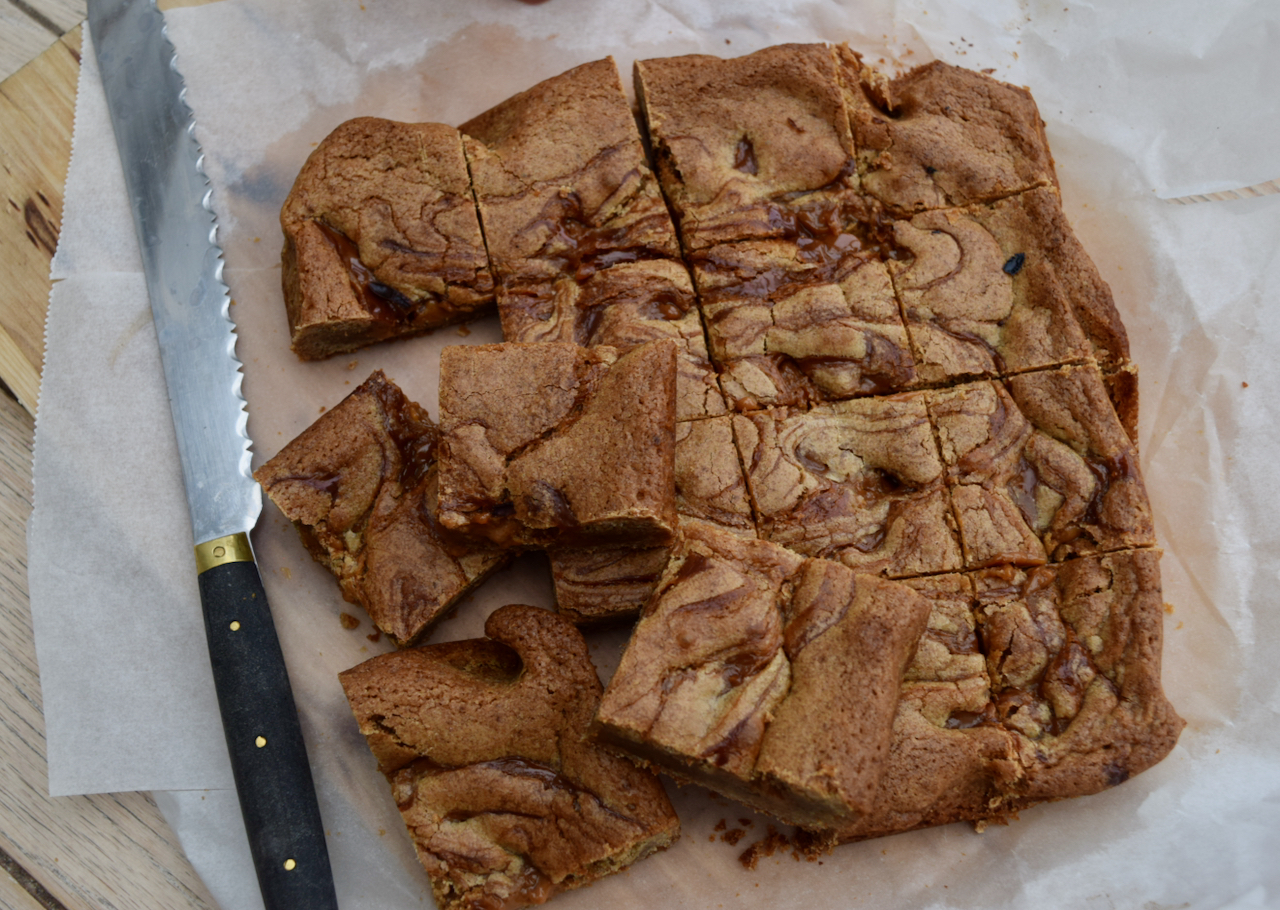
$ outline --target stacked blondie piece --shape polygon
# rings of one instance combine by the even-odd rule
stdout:
[[[1172,749],[1182,724],[1160,690],[1161,590],[1151,511],[1138,467],[1136,371],[1112,296],[1065,220],[1042,123],[1028,91],[937,62],[890,80],[845,47],[792,44],[729,60],[700,56],[639,61],[634,69],[642,134],[611,59],[583,65],[513,97],[455,130],[362,121],[362,147],[345,125],[315,151],[285,207],[285,284],[295,348],[304,358],[342,349],[363,299],[368,322],[385,327],[390,304],[404,334],[474,314],[486,293],[494,298],[507,345],[445,349],[438,430],[376,377],[258,472],[268,492],[381,627],[395,588],[401,613],[387,628],[401,645],[417,639],[446,607],[518,548],[549,551],[560,614],[580,625],[639,618],[618,669],[586,725],[596,743],[685,781],[700,782],[835,843],[959,820],[1002,821],[1032,803],[1097,792],[1153,765]],[[328,330],[295,314],[326,309],[307,298],[307,281],[344,306]],[[432,231],[403,218],[395,200],[412,184]],[[478,232],[470,230],[450,135],[462,150]],[[410,512],[421,545],[379,546]],[[430,149],[449,147],[454,170],[447,192]],[[384,199],[367,163],[385,159],[392,184]],[[421,166],[411,179],[405,135],[420,133]],[[422,277],[433,261],[452,262],[435,283]]]

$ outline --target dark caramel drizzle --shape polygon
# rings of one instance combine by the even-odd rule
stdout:
[[[348,237],[322,220],[314,222],[346,267],[352,288],[367,310],[377,320],[393,324],[400,324],[412,321],[417,309],[416,304],[397,289],[378,281],[371,270],[360,260],[357,245]]]
[[[429,776],[469,769],[492,769],[506,775],[536,781],[545,789],[557,790],[570,796],[575,811],[580,811],[580,800],[589,800],[607,814],[635,826],[637,821],[613,810],[595,794],[577,785],[553,768],[518,756],[512,756],[461,766],[445,766],[423,756],[391,776],[416,780]],[[533,863],[527,854],[520,854],[524,862],[514,890],[505,899],[488,892],[480,885],[459,895],[461,904],[473,910],[508,910],[544,902],[564,888],[557,885]],[[450,867],[481,875],[494,871],[489,865],[472,857],[433,847],[431,852],[445,861]],[[526,813],[494,808],[473,811],[458,809],[445,813],[442,821],[461,823],[477,817],[492,816],[539,819]]]
[[[727,764],[734,754],[743,748],[743,739],[747,728],[754,715],[749,714],[736,724],[722,739],[705,751],[701,757],[708,760],[721,767]]]
[[[873,331],[864,330],[863,335],[867,352],[861,360],[857,361],[859,369],[858,393],[866,395],[882,395],[901,390],[914,376],[913,365],[903,349],[889,341],[884,335]],[[792,358],[802,372],[811,379],[813,372],[823,366],[844,364],[851,362],[846,358],[827,355],[814,355],[805,357]]]
[[[1066,643],[1048,664],[1038,686],[1037,695],[1047,703],[1046,683],[1054,682],[1068,692],[1078,704],[1083,697],[1086,686],[1076,672],[1075,667],[1090,663],[1087,650],[1076,639],[1068,626]],[[1074,718],[1061,718],[1055,714],[1050,726],[1049,734],[1057,736],[1064,732]]]
[[[410,400],[389,383],[374,383],[371,388],[382,406],[386,430],[401,454],[400,484],[406,489],[412,489],[420,483],[436,460],[440,436],[438,431],[423,408]]]
[[[764,670],[774,658],[774,652],[757,648],[764,636],[754,636],[739,643],[739,649],[728,656],[722,658],[722,676],[724,684],[723,693],[743,684]]]
[[[607,369],[599,359],[579,360],[575,371],[576,400],[559,425],[543,434],[526,440],[505,455],[506,465],[511,465],[531,449],[543,444],[549,439],[567,432],[583,415],[596,394]],[[468,512],[471,525],[501,525],[516,516],[516,504],[508,499],[509,491],[503,490],[504,499],[496,503],[487,497],[463,495],[457,496],[454,507]],[[552,505],[554,520],[562,527],[579,527],[579,522],[561,491],[544,483],[540,485]],[[491,539],[503,546],[508,545],[490,534]],[[505,530],[511,535],[517,531],[513,525]],[[533,504],[526,498],[526,507]],[[535,511],[540,515],[543,510],[539,508]]]
[[[719,614],[729,609],[736,603],[750,594],[750,590],[745,584],[705,599],[683,604],[671,613],[673,618],[683,614],[700,614],[704,613]],[[676,587],[708,569],[712,564],[711,560],[699,553],[694,552],[688,555],[668,587]]]
[[[1026,571],[1021,583],[1016,582],[1020,568],[1011,564],[984,569],[981,577],[986,580],[995,579],[1007,583],[1002,586],[991,585],[985,588],[978,598],[980,603],[989,603],[1009,599],[1028,600],[1043,591],[1053,587],[1055,580],[1054,570],[1047,566],[1042,566]]]
[[[597,272],[619,263],[668,258],[639,240],[668,218],[666,207],[656,207],[653,213],[618,227],[593,225],[583,209],[581,198],[575,191],[557,193],[545,206],[541,214],[521,233],[546,230],[549,235],[532,258],[544,260],[554,265],[561,274],[572,276],[580,285]],[[622,183],[640,175],[638,170],[633,170],[623,178]]]
[[[852,542],[852,547],[862,553],[869,554],[876,552],[883,546],[890,529],[899,518],[903,509],[903,502],[895,499],[891,504],[885,520],[870,533]]]
[[[834,520],[848,516],[864,514],[887,498],[889,505],[885,520],[856,540],[840,539],[812,555],[834,559],[840,551],[850,547],[864,554],[874,553],[882,548],[894,524],[900,520],[903,512],[925,488],[907,483],[892,473],[879,469],[867,469],[852,483],[824,486],[801,502],[794,512],[795,517],[803,527],[828,525]],[[796,452],[797,460],[808,472],[820,476],[828,467],[815,461],[801,452]],[[753,455],[753,462],[760,456],[758,449]]]
[[[937,641],[947,648],[950,653],[960,655],[981,654],[980,641],[975,629],[963,625],[955,631],[947,631],[929,628],[926,632],[924,637]]]
[[[556,573],[557,580],[577,588],[612,588],[616,586],[647,585],[656,584],[661,576],[662,570],[646,573],[626,575],[613,575],[603,578],[583,578],[577,570],[569,572],[562,571]],[[584,571],[602,573],[611,567],[617,565],[630,555],[630,551],[620,551],[616,557],[595,562]]]
[[[716,255],[715,248],[690,254],[690,259],[701,269],[711,274],[733,274],[736,280],[727,287],[703,292],[704,303],[713,303],[719,300],[743,297],[768,299],[781,289],[786,289],[780,296],[788,296],[820,280],[821,276],[813,279],[814,271],[791,272],[785,269],[776,268],[755,272],[742,269],[732,261]],[[718,314],[716,320],[725,318],[724,314]]]
[[[749,138],[745,135],[739,140],[735,150],[734,168],[746,174],[754,176],[758,174],[758,165],[753,145]]]
[[[660,234],[669,216],[665,207],[655,206],[654,211],[622,225],[613,227],[592,224],[583,210],[581,198],[576,192],[560,192],[545,204],[541,213],[522,233],[545,232],[547,236],[530,258],[547,262],[560,276],[569,277],[581,286],[592,287],[587,283],[597,273],[623,263],[670,259],[664,251],[652,248],[644,238]],[[641,319],[677,320],[684,317],[693,305],[692,295],[683,295],[669,287],[656,290],[650,285],[619,294],[592,299],[590,294],[577,302],[572,341],[585,346],[593,345],[599,323],[608,307],[618,304],[637,304]],[[538,322],[550,318],[554,309],[554,283],[528,285],[520,277],[507,280],[505,311],[519,311],[528,322]],[[633,169],[622,179],[624,184],[640,174]],[[617,148],[602,152],[602,157],[617,153]]]
[[[996,406],[988,417],[987,441],[965,453],[957,463],[957,469],[963,474],[987,475],[993,465],[1001,463],[1012,448],[1025,446],[1025,439],[1017,424],[1013,420],[1014,414],[1018,413],[1010,395],[1004,385],[994,382],[990,384],[996,395]]]
[[[289,475],[279,479],[276,483],[300,483],[332,498],[336,498],[342,479],[342,474],[338,472],[321,472],[313,474]]]
[[[687,555],[668,587],[674,587],[686,582],[710,568],[712,561],[702,553],[694,551]]]
[[[1007,364],[1003,356],[998,349],[989,343],[978,334],[953,328],[947,325],[945,320],[936,316],[927,319],[921,316],[916,309],[912,309],[907,312],[911,322],[929,325],[961,344],[968,347],[975,347],[985,351],[991,361],[993,372],[1003,374],[1008,372]]]
[[[807,645],[843,620],[854,598],[856,587],[833,587],[838,584],[835,576],[824,574],[820,590],[806,610],[789,618],[786,622],[783,633],[784,650],[788,659],[794,662]]]
[[[889,231],[878,221],[854,221],[854,228],[847,227],[850,218],[840,203],[826,203],[803,209],[769,208],[767,218],[772,231],[794,242],[801,265],[794,269],[772,268],[754,272],[716,254],[714,248],[691,254],[698,267],[709,273],[734,275],[735,280],[726,286],[703,294],[705,304],[746,297],[764,300],[790,296],[813,285],[838,283],[870,257],[896,258]],[[770,401],[771,406],[802,406],[825,399],[813,378],[814,371],[824,366],[855,363],[859,371],[858,395],[888,394],[903,388],[914,378],[914,365],[906,351],[876,331],[864,330],[867,352],[860,360],[820,355],[799,358],[773,353],[766,355],[777,364],[775,379],[784,400]],[[733,317],[733,308],[723,308],[709,320],[713,325]],[[790,376],[782,361],[794,365],[800,376]],[[743,402],[747,409],[754,409],[754,402]]]
[[[737,398],[733,401],[734,410],[746,412],[775,407],[790,407],[805,409],[821,400],[817,391],[793,359],[785,355],[771,354],[749,358],[769,376],[775,391],[770,399],[762,403],[752,396]]]
[[[719,664],[723,683],[722,694],[741,685],[765,669],[774,658],[777,649],[761,647],[767,637],[761,633],[749,634],[743,629],[744,635],[727,648],[710,659]],[[672,611],[667,621],[678,623],[681,617],[697,614],[722,614],[732,609],[735,604],[751,594],[751,589],[745,584],[708,598],[684,604]],[[685,583],[706,571],[713,565],[713,561],[699,552],[690,552],[668,585],[667,590]],[[670,691],[688,668],[682,668],[664,680],[664,691]],[[649,602],[655,605],[659,598],[655,597]]]
[[[401,468],[397,478],[405,490],[412,489],[420,483],[436,461],[439,432],[423,409],[409,400],[393,385],[376,373],[364,385],[378,400],[385,428],[401,457]],[[292,482],[301,483],[334,499],[338,497],[344,477],[342,471],[321,471],[282,477],[275,483]]]
[[[653,293],[646,287],[641,294],[625,295],[580,300],[575,315],[574,341],[583,346],[590,346],[597,343],[596,335],[601,321],[609,307],[622,304],[636,304],[636,317],[646,320],[676,321],[682,319],[693,305],[691,295],[681,294],[671,288],[666,288]]]
[[[772,205],[767,209],[766,220],[772,235],[795,243],[800,259],[813,264],[830,265],[853,253],[863,251],[882,260],[900,258],[900,253],[885,222],[876,219],[866,220],[862,213],[849,213],[846,205],[839,202],[824,202],[801,208],[794,208]]]
[[[1036,491],[1040,483],[1038,476],[1033,466],[1024,458],[1020,458],[1014,475],[1009,481],[1006,488],[1010,498],[1019,510],[1028,527],[1035,529],[1038,512],[1036,504]]]
[[[556,769],[520,756],[509,756],[501,758],[455,766],[442,764],[426,757],[420,757],[397,771],[393,772],[393,776],[415,780],[447,773],[476,769],[489,769],[511,777],[535,781],[545,790],[555,790],[573,796],[575,809],[578,800],[585,797],[597,803],[602,811],[620,820],[636,825],[635,820],[612,809],[596,794],[572,781]],[[502,809],[466,810],[451,810],[444,818],[455,821],[461,821],[481,815],[503,814],[514,815],[523,814]]]
[[[945,725],[947,729],[970,729],[982,725],[995,725],[1001,723],[995,704],[990,702],[979,712],[973,712],[961,710],[954,711],[946,720]]]
[[[577,528],[581,525],[569,501],[561,490],[544,481],[537,481],[534,485],[538,495],[525,494],[524,501],[526,513],[532,517],[548,517],[554,526],[563,529]]]
[[[1106,525],[1102,515],[1107,495],[1112,485],[1118,482],[1137,482],[1141,476],[1129,450],[1123,450],[1109,459],[1086,459],[1086,463],[1095,476],[1097,482],[1082,520],[1086,525]]]
[[[1093,529],[1118,530],[1103,515],[1109,493],[1113,484],[1120,482],[1140,483],[1140,475],[1131,450],[1124,450],[1110,458],[1085,458],[1084,462],[1094,476],[1096,481],[1093,492],[1080,519],[1074,526],[1062,530],[1057,539],[1058,544],[1070,544],[1083,537],[1098,545],[1100,536]]]
[[[947,719],[946,726],[951,729],[961,729],[986,724],[1001,724],[1011,727],[1010,718],[1019,711],[1043,705],[1049,707],[1050,721],[1044,728],[1044,735],[1060,736],[1068,730],[1075,717],[1060,717],[1053,709],[1048,690],[1049,684],[1055,684],[1066,692],[1076,704],[1081,704],[1087,686],[1075,670],[1077,666],[1093,664],[1088,652],[1077,639],[1070,625],[1065,625],[1065,642],[1048,661],[1031,688],[1011,686],[993,693],[992,701],[979,713],[956,711]],[[1023,600],[1053,584],[1053,573],[1045,567],[1027,572],[1027,578],[1019,590]],[[1101,680],[1115,692],[1116,683],[1095,668],[1094,680]],[[1005,588],[986,592],[986,597],[1001,593]]]

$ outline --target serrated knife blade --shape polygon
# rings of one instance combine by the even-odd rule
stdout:
[[[266,910],[337,908],[337,903],[320,814],[284,661],[248,537],[261,512],[261,491],[251,476],[247,416],[222,264],[208,182],[173,48],[154,0],[89,0],[88,18],[134,217],[177,438],[194,537],[196,565],[214,680],[245,826]]]

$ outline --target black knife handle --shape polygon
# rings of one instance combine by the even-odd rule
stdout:
[[[257,566],[253,561],[229,561],[204,569],[198,577],[216,690],[239,800],[266,910],[336,910],[337,903],[330,863],[311,773],[283,657]]]

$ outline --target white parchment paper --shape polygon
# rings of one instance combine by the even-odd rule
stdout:
[[[556,905],[899,907],[1265,907],[1280,904],[1280,586],[1280,528],[1274,507],[1280,432],[1280,197],[1179,207],[1162,198],[1245,186],[1280,176],[1280,14],[1268,0],[1083,3],[793,0],[748,8],[742,3],[555,0],[537,7],[511,1],[230,0],[167,13],[215,192],[258,465],[378,367],[435,414],[439,347],[498,339],[494,320],[311,365],[289,354],[279,275],[278,209],[308,151],[343,119],[362,114],[457,123],[545,77],[612,53],[626,77],[633,59],[696,52],[735,55],[785,41],[845,41],[892,70],[940,58],[1031,87],[1048,127],[1069,218],[1116,294],[1142,375],[1142,464],[1165,553],[1165,688],[1188,725],[1175,752],[1158,767],[1105,794],[1027,810],[1019,822],[978,835],[959,825],[842,847],[818,864],[779,854],[746,873],[735,856],[763,833],[766,820],[697,789],[672,790],[686,833],[677,847]],[[223,910],[260,908],[234,798],[208,668],[181,480],[140,266],[96,66],[86,46],[39,411],[29,575],[48,734],[51,794],[154,789],[159,803]],[[335,674],[390,646],[339,624],[344,605],[330,576],[306,555],[286,521],[269,505],[254,537],[309,745],[343,908],[429,906],[430,894],[388,792],[347,709]],[[544,562],[532,555],[479,590],[432,639],[474,637],[491,609],[508,602],[552,604]],[[719,819],[750,830],[737,847],[710,838]],[[619,636],[592,646],[608,674]]]

